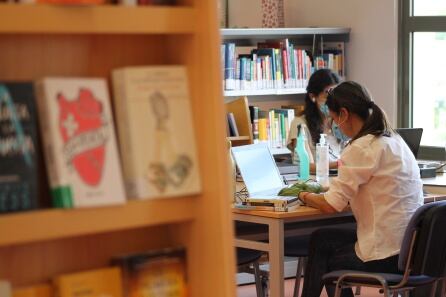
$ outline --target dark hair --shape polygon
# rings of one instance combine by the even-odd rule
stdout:
[[[306,89],[305,104],[304,110],[302,113],[305,117],[306,122],[311,135],[311,138],[314,144],[315,143],[319,142],[320,134],[323,133],[324,116],[320,110],[316,102],[313,101],[310,97],[310,93],[318,95],[326,89],[329,86],[340,83],[339,77],[329,69],[319,69],[312,74],[310,78]]]
[[[329,92],[328,94],[326,103],[329,109],[333,112],[339,113],[341,108],[344,108],[351,113],[355,114],[361,118],[364,122],[362,129],[351,139],[350,143],[359,138],[368,134],[371,134],[377,136],[390,136],[393,130],[388,122],[385,114],[380,107],[375,104],[366,88],[355,82],[351,81],[347,81],[340,84]]]

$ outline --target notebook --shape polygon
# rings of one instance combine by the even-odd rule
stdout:
[[[231,148],[232,154],[238,167],[248,192],[250,198],[256,198],[283,199],[284,196],[278,196],[279,191],[287,186],[284,182],[282,177],[267,144],[262,143],[240,146]]]

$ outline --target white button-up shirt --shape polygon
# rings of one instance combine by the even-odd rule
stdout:
[[[325,193],[325,200],[338,211],[342,211],[349,203],[357,223],[357,235],[358,239],[355,246],[357,256],[364,262],[374,260],[384,259],[399,253],[405,229],[413,213],[423,202],[422,182],[418,165],[411,151],[399,135],[376,137],[372,135],[367,135],[355,140],[352,144],[347,146],[341,155],[337,178],[332,179],[329,191]]]

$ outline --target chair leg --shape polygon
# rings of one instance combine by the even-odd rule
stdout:
[[[264,294],[261,277],[261,273],[259,265],[259,264],[257,261],[253,263],[254,274],[256,286],[257,297],[262,297],[266,296]]]
[[[301,277],[304,269],[305,263],[304,263],[306,259],[305,257],[298,257],[298,262],[295,280],[295,284],[294,288],[293,297],[298,297],[299,293],[300,285],[301,281]]]
[[[444,279],[442,283],[441,297],[446,297],[446,279]]]
[[[438,281],[435,281],[432,285],[431,291],[430,293],[430,297],[435,297],[435,295],[437,287]]]

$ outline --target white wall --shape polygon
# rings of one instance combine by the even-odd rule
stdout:
[[[386,112],[392,124],[396,125],[397,99],[397,46],[398,42],[397,15],[397,0],[391,0],[308,0],[285,0],[285,14],[286,26],[293,27],[318,26],[343,26],[351,28],[350,40],[347,44],[346,55],[347,75],[348,79],[357,81],[366,85],[371,92],[375,100]]]
[[[228,0],[229,22],[228,27],[234,28],[235,27],[244,28],[242,27],[256,28],[260,28],[262,25],[262,19],[261,0]]]
[[[396,125],[397,99],[397,39],[398,35],[397,26],[397,0],[285,0],[285,23],[287,27],[328,26],[351,27],[350,41],[346,45],[346,67],[348,79],[357,81],[367,86],[371,92],[375,100],[386,112],[392,124]],[[261,27],[261,0],[229,0],[230,26],[236,26]]]

